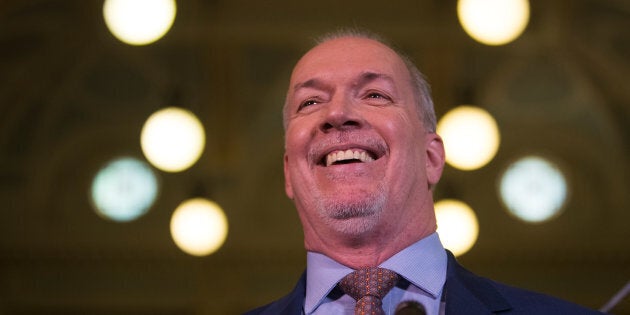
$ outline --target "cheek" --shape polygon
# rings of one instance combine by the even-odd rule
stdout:
[[[285,139],[285,146],[288,154],[294,151],[299,147],[301,142],[304,137],[304,132],[292,126],[289,126],[286,132]]]
[[[303,120],[295,120],[290,123],[287,128],[285,136],[285,148],[287,153],[298,152],[306,150],[308,144],[315,135],[316,129],[312,126],[313,124]]]
[[[420,122],[416,120],[416,117],[409,118],[409,115],[399,114],[395,118],[387,122],[383,127],[383,133],[386,138],[394,159],[396,159],[399,166],[406,169],[408,173],[418,171],[420,167],[425,165],[425,132]]]
[[[422,144],[423,134],[420,124],[415,120],[410,119],[407,113],[403,112],[400,112],[386,119],[382,125],[382,132],[389,141],[390,145],[394,146],[403,151],[413,150],[417,148],[417,146]]]

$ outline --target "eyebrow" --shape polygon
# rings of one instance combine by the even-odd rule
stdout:
[[[319,79],[315,78],[302,82],[298,83],[294,85],[293,90],[296,91],[303,88],[308,88],[323,89],[327,86],[324,82]]]

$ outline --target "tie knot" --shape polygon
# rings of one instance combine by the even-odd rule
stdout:
[[[397,273],[391,270],[375,267],[367,267],[356,270],[344,277],[339,283],[341,288],[344,292],[352,297],[357,301],[366,296],[372,296],[381,299],[391,290],[396,283],[399,277]]]

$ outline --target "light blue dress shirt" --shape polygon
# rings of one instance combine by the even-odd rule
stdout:
[[[398,304],[404,301],[415,301],[421,303],[425,308],[427,315],[438,315],[444,312],[441,306],[441,297],[446,277],[447,261],[447,255],[436,232],[427,237],[409,246],[382,263],[380,267],[395,271],[403,278],[409,282],[409,287],[403,288],[396,286],[383,298],[383,308],[386,314],[393,314]],[[342,278],[354,270],[341,264],[322,254],[313,252],[307,252],[307,282],[304,314],[310,315],[335,314],[344,314],[353,315],[355,302],[353,298],[333,289]]]

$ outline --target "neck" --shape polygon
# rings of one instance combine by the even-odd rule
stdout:
[[[328,231],[329,233],[316,234],[316,233],[305,234],[305,248],[309,251],[321,253],[344,265],[354,269],[370,266],[377,266],[405,248],[435,232],[436,228],[435,219],[431,220],[423,221],[421,225],[413,224],[408,224],[409,228],[401,230],[391,229],[391,233],[374,231],[367,232],[360,235],[350,235],[342,233]]]

